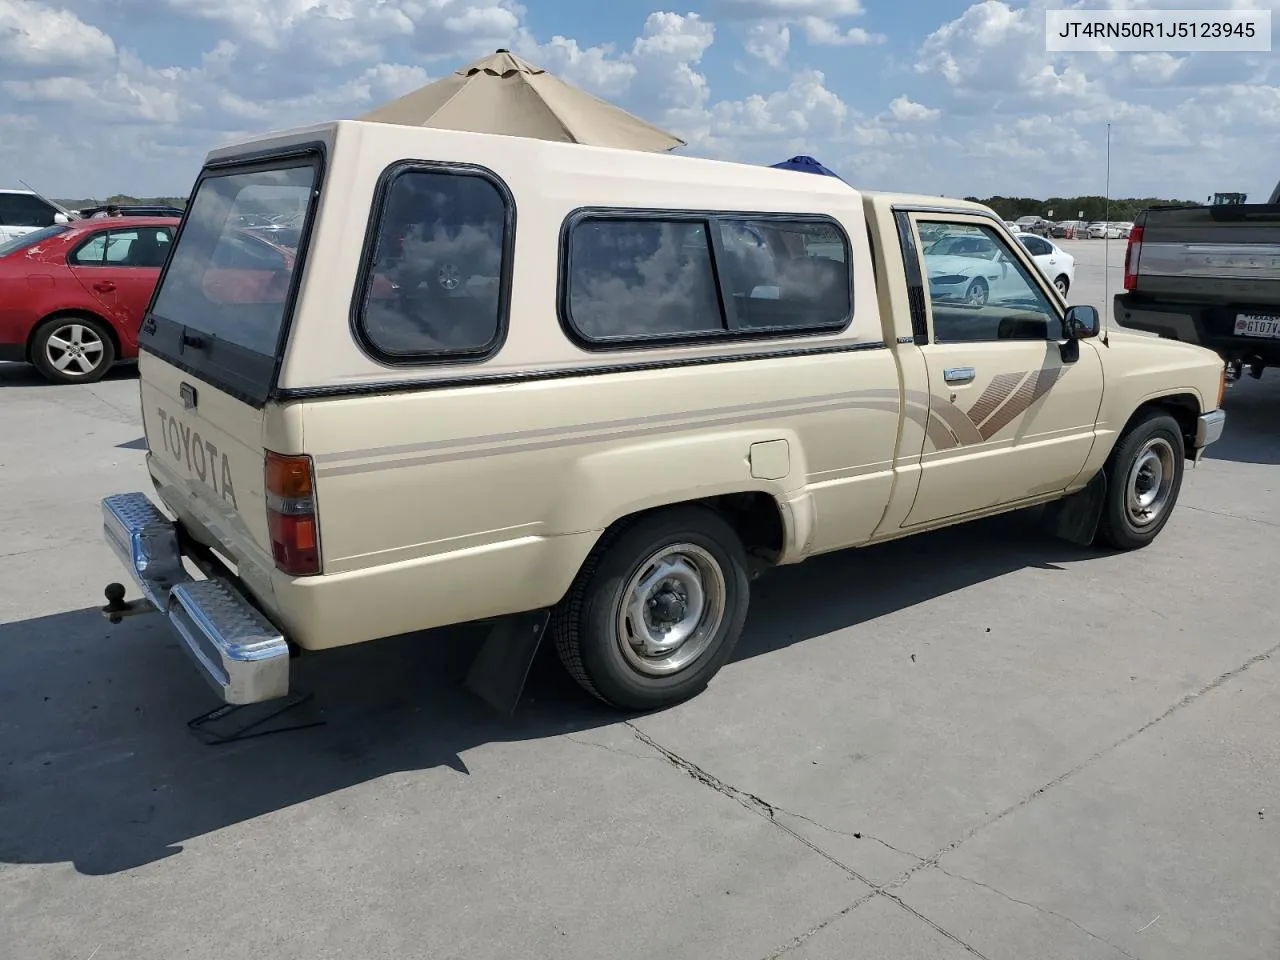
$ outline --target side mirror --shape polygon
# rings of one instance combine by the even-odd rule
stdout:
[[[1100,317],[1098,311],[1095,307],[1084,305],[1076,305],[1068,308],[1064,320],[1064,331],[1068,340],[1077,340],[1093,338],[1098,336],[1100,331]]]
[[[70,222],[68,216],[60,211],[53,214],[53,224],[66,224]]]

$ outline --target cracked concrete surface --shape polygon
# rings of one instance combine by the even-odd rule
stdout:
[[[183,724],[213,702],[166,630],[149,617],[110,626],[96,613],[104,583],[122,576],[97,534],[99,496],[145,486],[134,379],[122,372],[85,392],[45,386],[21,367],[0,371],[0,730],[0,954],[25,960],[365,956],[636,958],[987,960],[1273,958],[1279,954],[1280,676],[1273,587],[1280,569],[1273,531],[1280,522],[1280,374],[1232,388],[1227,436],[1186,480],[1180,508],[1158,543],[1135,556],[1100,555],[1044,539],[1029,517],[1009,517],[856,553],[821,558],[760,580],[739,654],[700,698],[660,714],[622,718],[581,695],[550,656],[535,664],[525,703],[507,722],[458,689],[475,629],[396,639],[298,662],[299,685],[316,692],[325,727],[212,749],[195,742]],[[1085,253],[1074,298],[1102,302],[1096,247]]]

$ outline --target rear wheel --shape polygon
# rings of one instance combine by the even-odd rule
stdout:
[[[1066,275],[1060,275],[1053,280],[1053,282],[1055,287],[1063,298],[1067,296],[1069,288],[1069,282]]]
[[[1106,467],[1108,484],[1107,496],[1098,531],[1098,539],[1117,549],[1130,550],[1144,547],[1154,540],[1167,522],[1179,496],[1185,461],[1185,446],[1179,423],[1169,414],[1153,412],[1131,425],[1119,439]]]
[[[718,514],[704,507],[678,507],[647,516],[606,537],[589,556],[564,601],[552,612],[551,629],[561,660],[574,679],[589,692],[617,708],[643,710],[673,705],[699,693],[731,655],[745,622],[749,598],[745,551],[736,531]]]
[[[82,316],[66,316],[49,320],[39,326],[32,337],[30,352],[32,364],[48,379],[56,383],[88,383],[100,380],[111,367],[115,359],[114,343],[105,325],[93,318]]]

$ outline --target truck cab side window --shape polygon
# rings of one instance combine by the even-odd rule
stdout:
[[[964,221],[928,223],[932,240],[923,244],[922,263],[928,281],[933,325],[933,339],[935,343],[1062,339],[1061,318],[1043,291],[994,227]]]

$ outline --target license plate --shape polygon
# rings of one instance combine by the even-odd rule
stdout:
[[[1260,338],[1280,338],[1280,317],[1259,315],[1238,314],[1235,323],[1233,333],[1237,336],[1242,336]]]

